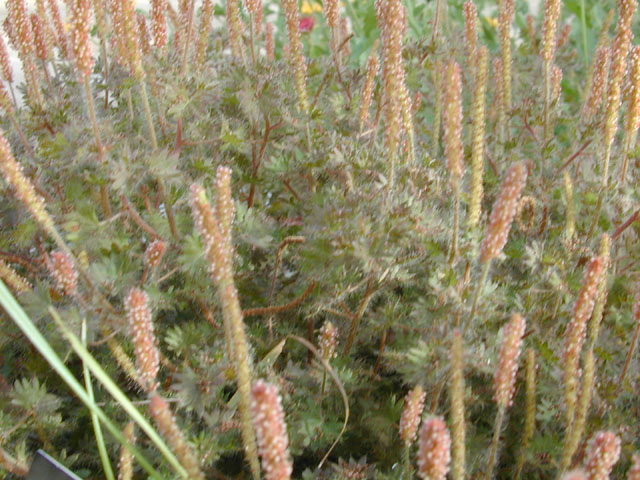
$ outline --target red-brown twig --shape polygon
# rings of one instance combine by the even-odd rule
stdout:
[[[614,241],[636,220],[640,214],[640,210],[638,210],[632,214],[627,221],[624,222],[621,226],[617,228],[611,237],[611,240]]]

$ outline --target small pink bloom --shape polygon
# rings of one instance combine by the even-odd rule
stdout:
[[[315,19],[313,17],[309,16],[305,16],[300,19],[299,28],[302,33],[311,32],[313,28],[315,23]]]

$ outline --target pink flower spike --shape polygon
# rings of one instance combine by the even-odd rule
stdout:
[[[251,409],[256,432],[259,453],[262,459],[265,480],[289,480],[293,471],[293,465],[288,447],[288,439],[281,400],[277,387],[262,380],[257,380],[252,387],[252,402]]]
[[[450,434],[442,417],[436,417],[425,420],[420,431],[420,435],[418,451],[418,476],[424,480],[445,480],[446,476],[449,471],[449,467],[451,459],[450,448],[451,450],[451,439]]]

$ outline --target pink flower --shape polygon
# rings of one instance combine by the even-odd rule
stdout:
[[[305,16],[300,19],[299,26],[299,30],[304,33],[309,32],[311,32],[313,28],[315,23],[315,19],[313,17],[309,16]]]

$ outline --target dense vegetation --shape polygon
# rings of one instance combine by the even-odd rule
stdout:
[[[268,3],[179,0],[177,10],[164,0],[153,0],[151,12],[136,12],[130,0],[38,0],[30,12],[22,0],[7,0],[8,14],[0,44],[0,169],[4,178],[0,208],[0,472],[23,477],[36,450],[41,447],[84,478],[405,478],[589,478],[640,478],[637,361],[633,354],[640,326],[638,285],[637,132],[640,121],[640,48],[632,44],[636,0],[597,2],[547,0],[535,16],[524,2],[382,0]],[[19,53],[26,81],[19,84],[7,61],[5,39]]]

